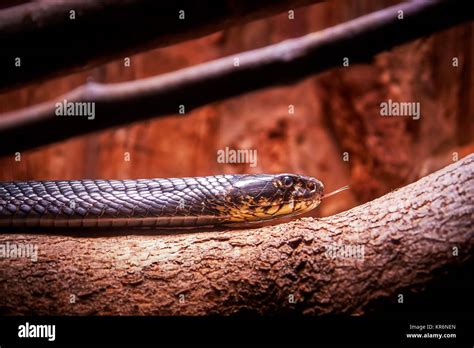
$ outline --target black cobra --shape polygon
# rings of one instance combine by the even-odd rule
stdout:
[[[156,228],[179,227],[196,227],[244,224],[269,220],[285,216],[292,216],[306,212],[318,206],[323,194],[323,184],[314,178],[291,174],[270,175],[266,174],[254,175],[221,175],[202,177],[146,179],[134,180],[91,180],[0,182],[0,227],[59,227],[63,228],[84,227],[147,227]]]

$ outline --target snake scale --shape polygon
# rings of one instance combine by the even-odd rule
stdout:
[[[0,182],[0,227],[45,227],[52,228],[107,227],[191,228],[196,227],[245,224],[270,220],[286,216],[294,216],[308,211],[319,205],[323,196],[323,184],[315,178],[293,174],[249,174],[245,175],[221,175],[201,177],[123,180],[28,181]]]

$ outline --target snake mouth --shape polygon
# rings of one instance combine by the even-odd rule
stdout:
[[[252,222],[265,221],[280,218],[291,217],[303,214],[310,211],[318,206],[320,202],[320,199],[313,199],[300,200],[293,202],[286,202],[282,203],[278,202],[274,202],[270,204],[262,205],[246,205],[245,207],[239,206],[240,207],[235,206],[227,212],[230,221],[235,222]]]

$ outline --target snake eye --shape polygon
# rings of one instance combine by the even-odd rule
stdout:
[[[310,191],[314,191],[316,187],[315,183],[310,181],[310,182],[307,183],[307,187]]]
[[[285,187],[289,188],[289,187],[293,186],[293,179],[290,177],[287,176],[282,179],[282,183]]]

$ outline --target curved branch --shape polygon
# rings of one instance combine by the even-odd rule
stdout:
[[[166,46],[212,33],[234,25],[273,15],[286,10],[314,3],[321,0],[268,0],[252,1],[190,0],[166,1],[144,0],[44,0],[0,10],[0,44],[2,48],[0,55],[0,90],[15,87],[30,82],[90,68],[114,59],[137,53],[148,49]],[[16,56],[22,58],[22,69],[16,68],[14,64]],[[184,20],[179,17],[180,11],[184,11]],[[70,11],[74,11],[73,20]]]
[[[256,229],[164,235],[125,235],[84,237],[24,234],[0,234],[0,245],[31,244],[39,246],[38,262],[23,258],[0,259],[0,310],[6,314],[147,314],[196,315],[213,313],[226,314],[252,311],[259,314],[282,313],[311,313],[316,314],[339,313],[360,314],[382,299],[395,302],[399,293],[415,292],[432,281],[440,270],[455,269],[473,260],[474,252],[474,154],[397,191],[343,213],[320,219],[306,218],[284,224]]]
[[[79,135],[154,117],[175,114],[183,104],[186,112],[208,103],[238,95],[242,93],[274,85],[288,84],[315,73],[341,65],[344,57],[349,57],[351,64],[369,59],[375,54],[400,44],[473,18],[474,12],[467,9],[467,1],[449,0],[406,3],[391,7],[317,33],[228,57],[156,77],[118,84],[103,85],[92,83],[78,88],[52,102],[48,102],[29,108],[0,115],[0,156]],[[95,106],[95,119],[89,121],[87,117],[59,117],[55,115],[57,101],[65,100],[71,103],[93,102]],[[398,11],[404,11],[404,20],[398,19]],[[239,57],[239,67],[234,67],[235,57]]]

